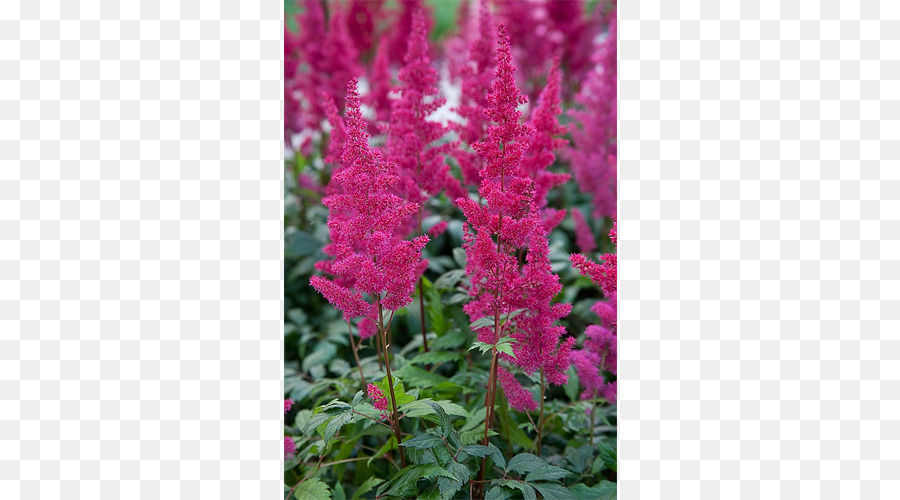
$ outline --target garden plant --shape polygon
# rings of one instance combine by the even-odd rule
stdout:
[[[614,1],[546,0],[285,0],[284,93],[285,148],[284,499],[451,498],[602,499],[616,498],[617,458],[616,64],[616,5]]]

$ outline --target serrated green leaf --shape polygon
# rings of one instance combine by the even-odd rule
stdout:
[[[540,492],[544,499],[563,500],[577,500],[576,496],[568,489],[564,486],[552,483],[534,483],[531,485]]]
[[[416,398],[406,392],[402,380],[395,376],[393,378],[394,393],[397,407],[406,404],[415,400]],[[390,388],[387,374],[381,381],[374,384],[379,387],[387,399],[389,408],[391,407],[391,403]]]
[[[569,489],[577,500],[616,500],[617,496],[617,484],[609,481],[602,481],[593,487],[589,487],[581,483],[576,484]]]
[[[562,468],[551,465],[546,465],[530,472],[526,477],[526,481],[531,482],[539,481],[558,480],[570,475],[570,472]]]
[[[443,446],[443,441],[441,437],[430,432],[418,435],[402,443],[401,446],[417,449],[430,449],[439,446]]]
[[[547,462],[541,458],[529,453],[521,453],[511,458],[506,468],[507,471],[513,471],[524,474],[537,470],[538,468],[548,466]]]
[[[373,476],[367,479],[357,490],[354,494],[351,500],[358,500],[366,493],[372,490],[374,487],[383,482],[383,480]]]
[[[474,331],[475,330],[482,328],[493,326],[495,322],[495,318],[485,316],[474,321],[470,323],[470,329]]]
[[[321,424],[325,423],[328,419],[332,417],[332,414],[323,412],[321,413],[317,413],[311,417],[303,428],[302,432],[305,437],[313,433]]]
[[[453,427],[450,418],[446,411],[436,402],[432,401],[427,401],[427,403],[435,412],[437,414],[440,421],[440,433],[445,439],[449,434]]]
[[[470,455],[481,457],[488,455],[490,455],[493,460],[495,465],[504,469],[506,468],[506,461],[501,451],[492,442],[488,446],[480,445],[469,445],[462,448],[462,451]]]
[[[342,426],[350,422],[353,416],[352,412],[345,412],[334,416],[328,423],[323,434],[323,438],[327,444]]]
[[[615,472],[617,471],[617,454],[616,449],[611,446],[607,443],[602,441],[597,444],[600,452],[599,458],[605,466]],[[593,468],[597,467],[596,461],[592,468],[593,473]]]
[[[502,479],[493,481],[492,484],[496,484],[507,487],[516,489],[521,491],[525,500],[536,500],[536,492],[530,485],[524,482],[514,480]]]
[[[340,481],[337,481],[334,487],[332,492],[333,500],[346,500],[346,495],[342,485]]]
[[[504,500],[512,497],[513,493],[509,490],[500,486],[496,486],[488,490],[484,500]]]
[[[377,497],[386,496],[415,496],[418,492],[416,485],[419,479],[426,479],[438,476],[453,478],[453,475],[440,466],[432,463],[433,464],[418,464],[408,466],[399,472],[388,482],[380,486],[376,494]]]
[[[293,497],[298,500],[331,500],[331,494],[327,485],[318,478],[312,478],[314,479],[309,479],[297,485],[294,489]]]
[[[507,342],[501,342],[496,345],[498,351],[506,354],[514,358],[515,356],[512,345]]]
[[[363,391],[359,390],[355,395],[352,402],[351,407],[355,407],[361,402],[364,395]]]

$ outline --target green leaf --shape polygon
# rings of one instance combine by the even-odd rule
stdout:
[[[355,395],[351,405],[353,407],[357,406],[362,400],[364,393],[360,389]]]
[[[327,444],[329,442],[341,427],[352,420],[353,416],[352,412],[345,412],[335,416],[327,425],[323,437],[323,438]]]
[[[383,482],[383,480],[373,476],[367,479],[357,490],[354,494],[351,500],[358,500],[366,493],[372,490],[374,487]]]
[[[466,253],[464,249],[460,247],[455,247],[452,251],[453,257],[459,266],[464,269],[467,264],[467,257]]]
[[[445,317],[443,305],[441,301],[441,297],[435,286],[427,278],[422,277],[425,294],[425,310],[427,318],[431,325],[431,329],[435,332],[437,336],[441,336],[449,330],[450,326],[450,321]]]
[[[397,449],[397,442],[394,436],[392,434],[385,443],[379,448],[378,452],[371,456],[367,462],[369,466],[374,459],[382,456],[389,451]]]
[[[495,486],[488,491],[485,497],[485,500],[504,500],[512,497],[512,493],[511,491],[500,486]]]
[[[346,500],[346,495],[342,485],[340,481],[337,481],[333,490],[333,500]]]
[[[328,419],[332,417],[332,414],[324,412],[320,412],[322,413],[317,413],[311,417],[304,427],[302,431],[304,436],[307,436],[313,433],[321,424],[325,423]]]
[[[298,500],[331,500],[331,494],[327,485],[318,478],[312,478],[314,479],[309,479],[297,485],[294,489],[294,498]]]
[[[593,487],[588,487],[582,483],[578,483],[571,487],[571,491],[577,500],[616,500],[617,496],[617,484],[609,481],[602,481]]]
[[[521,453],[511,458],[506,468],[507,471],[514,471],[523,474],[531,472],[539,468],[548,466],[547,462],[541,458],[529,453]]]
[[[533,486],[540,492],[544,499],[563,500],[577,500],[576,496],[568,489],[561,485],[550,483],[534,483]]]
[[[305,356],[302,362],[302,368],[304,371],[308,371],[314,367],[326,365],[337,353],[337,347],[333,344],[329,342],[320,342],[309,355]]]
[[[492,481],[492,484],[496,484],[507,487],[517,489],[522,492],[525,500],[536,500],[536,494],[534,489],[527,483],[520,481],[505,479]]]
[[[600,451],[599,458],[605,466],[615,472],[617,471],[617,454],[616,449],[611,446],[607,443],[602,441],[597,444]],[[592,472],[596,473],[600,471],[599,469],[595,472],[593,470],[593,469],[598,467],[596,461],[593,467],[592,466]]]
[[[437,464],[420,464],[408,466],[395,475],[391,480],[379,487],[376,493],[376,497],[387,496],[416,496],[418,492],[415,484],[421,479],[426,479],[438,476],[453,478],[454,476]]]
[[[455,479],[451,479],[443,477],[438,478],[438,489],[443,499],[448,500],[453,498],[454,494],[460,490],[468,481],[470,473],[466,466],[452,460],[447,466],[448,471],[454,475]]]
[[[438,365],[446,362],[462,360],[462,355],[454,352],[438,351],[430,351],[418,355],[408,361],[408,364],[429,364]]]
[[[585,445],[577,448],[570,447],[565,450],[565,457],[572,466],[572,470],[577,473],[583,473],[590,465],[593,454],[593,448],[589,445]]]
[[[498,351],[506,354],[514,358],[515,356],[511,343],[507,342],[501,342],[496,345]]]
[[[401,446],[417,449],[429,449],[443,445],[443,441],[441,437],[430,432],[418,435],[402,443]]]
[[[526,477],[526,481],[531,482],[547,480],[558,480],[570,475],[570,472],[562,468],[551,465],[547,465],[530,472]]]
[[[495,319],[492,317],[485,316],[474,321],[470,323],[470,329],[474,331],[481,328],[489,327],[494,325]]]
[[[430,388],[439,384],[451,382],[448,378],[425,370],[411,364],[407,364],[400,369],[394,372],[395,376],[403,377],[412,387],[426,388]]]
[[[464,269],[454,269],[442,274],[434,283],[434,288],[438,290],[449,290],[453,289],[465,273]]]
[[[444,335],[436,339],[431,345],[432,348],[437,349],[454,349],[463,345],[468,340],[468,334],[460,330],[450,330]]]
[[[449,416],[445,410],[436,402],[432,401],[427,401],[427,403],[435,412],[439,416],[441,431],[441,435],[446,438],[449,434],[453,427]]]
[[[462,448],[462,451],[470,455],[480,457],[485,457],[486,455],[490,455],[497,466],[506,469],[506,461],[501,451],[492,442],[488,446],[480,445],[469,445]]]
[[[397,376],[393,377],[394,393],[397,407],[406,404],[415,400],[415,397],[406,393],[403,382]],[[391,406],[391,402],[390,389],[387,375],[379,382],[374,384],[379,387],[387,399],[389,409]]]

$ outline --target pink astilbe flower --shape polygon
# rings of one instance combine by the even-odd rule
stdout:
[[[487,97],[491,89],[495,64],[494,54],[495,34],[496,27],[490,12],[487,0],[481,0],[479,4],[478,27],[478,36],[471,40],[468,50],[468,63],[462,71],[460,103],[456,111],[463,120],[463,124],[457,124],[455,128],[462,142],[471,147],[476,143],[486,139],[489,122],[484,110],[490,105]],[[479,181],[479,171],[481,167],[481,158],[473,152],[465,149],[456,149],[455,155],[459,163],[465,185],[477,185]]]
[[[329,208],[329,226],[331,242],[322,250],[334,259],[317,263],[316,267],[332,275],[331,279],[314,275],[310,281],[313,287],[344,314],[344,320],[371,314],[370,304],[374,303],[391,310],[397,310],[410,302],[422,260],[421,253],[429,238],[423,235],[411,240],[401,240],[395,236],[398,227],[418,210],[418,205],[406,202],[392,193],[396,186],[395,166],[382,158],[381,153],[368,145],[367,122],[362,116],[356,78],[348,84],[345,122],[346,130],[342,156],[342,165],[332,176],[331,194],[323,199],[323,204]]]
[[[572,211],[576,240],[576,244],[582,253],[590,253],[596,250],[597,246],[593,233],[582,211],[578,209],[571,210]]]
[[[432,239],[436,238],[445,232],[449,224],[445,221],[441,221],[428,229],[428,234]]]
[[[284,413],[286,414],[291,408],[294,402],[290,399],[285,399],[284,402]]]
[[[371,383],[367,385],[367,395],[372,401],[373,407],[377,410],[381,411],[381,416],[382,420],[386,420],[388,417],[388,401],[386,397],[379,387]]]
[[[385,124],[390,120],[391,108],[391,104],[390,93],[393,85],[389,58],[387,44],[379,44],[376,50],[374,61],[371,67],[370,75],[369,79],[370,87],[369,93],[365,96],[364,102],[373,108],[375,112],[375,119],[369,130],[373,133],[380,133],[379,124]]]
[[[520,382],[516,379],[514,375],[501,366],[497,369],[498,380],[503,390],[510,407],[520,412],[537,410],[538,406],[533,394],[522,386]]]
[[[545,228],[549,231],[559,224],[566,214],[565,210],[558,210],[547,207],[547,196],[551,190],[569,180],[570,174],[552,172],[546,169],[552,165],[556,158],[555,152],[568,144],[566,140],[561,137],[567,130],[559,124],[557,116],[561,113],[560,100],[560,76],[559,61],[555,60],[551,69],[546,86],[540,95],[538,105],[531,114],[530,124],[534,130],[529,140],[529,146],[524,156],[522,167],[525,172],[535,183],[535,202],[538,209],[542,211]]]
[[[287,459],[292,458],[296,453],[296,445],[293,439],[289,436],[284,436],[284,458]]]
[[[581,384],[584,389],[581,395],[582,399],[602,397],[615,404],[617,393],[616,382],[606,383],[602,374],[603,370],[617,375],[617,258],[615,253],[602,255],[603,263],[597,263],[589,260],[582,255],[574,254],[570,258],[575,268],[603,290],[606,300],[598,302],[592,307],[592,311],[601,319],[601,325],[589,325],[585,331],[586,337],[582,349],[573,353],[572,358],[578,372]],[[617,243],[616,223],[609,234],[613,244]]]
[[[299,60],[302,64],[304,71],[297,69],[289,83],[286,76],[286,85],[291,87],[292,96],[303,96],[299,101],[303,114],[302,125],[311,129],[319,129],[327,116],[324,102],[321,97],[323,93],[337,101],[342,97],[347,83],[351,78],[361,73],[357,62],[358,53],[355,45],[349,36],[346,23],[347,19],[342,10],[340,2],[328,2],[331,10],[327,27],[323,3],[318,0],[301,0],[303,11],[297,17],[298,33],[295,43]]]
[[[538,210],[535,183],[522,161],[536,129],[522,122],[518,106],[526,102],[516,86],[509,39],[502,24],[499,29],[496,70],[485,114],[491,121],[487,131],[487,140],[472,144],[481,159],[479,192],[484,204],[463,197],[456,201],[466,216],[464,246],[467,256],[466,272],[470,279],[470,300],[463,308],[473,322],[484,317],[493,317],[496,324],[516,310],[525,311],[506,322],[499,332],[493,327],[477,328],[479,341],[493,343],[509,328],[509,334],[516,341],[513,345],[514,358],[503,354],[503,360],[529,374],[540,370],[551,384],[565,384],[573,339],[560,340],[566,328],[554,324],[571,310],[570,304],[554,304],[553,299],[561,289],[559,278],[551,271],[547,233]],[[534,409],[536,404],[531,394],[518,383],[507,368],[498,375],[512,407],[520,411]],[[519,265],[518,251],[526,251],[524,265]]]
[[[583,87],[575,99],[581,108],[569,112],[574,121],[570,127],[574,146],[569,152],[575,177],[583,191],[593,197],[594,215],[598,217],[615,217],[617,194],[616,178],[617,94],[617,49],[616,14],[613,10],[605,37],[598,48],[595,61],[597,66],[586,78]]]
[[[390,33],[382,43],[387,43],[390,57],[390,61],[399,64],[403,63],[408,49],[409,39],[413,32],[415,13],[421,11],[425,12],[424,20],[426,24],[425,28],[426,32],[430,31],[432,22],[429,8],[425,6],[422,0],[399,0],[399,9],[392,23],[392,29]]]
[[[374,38],[378,22],[382,19],[383,15],[382,8],[385,0],[349,0],[349,3],[346,16],[346,25],[358,53],[363,54],[369,53],[374,44]]]
[[[346,137],[346,130],[344,122],[338,111],[337,107],[333,99],[323,92],[322,99],[325,107],[325,111],[331,128],[330,132],[327,156],[325,158],[325,162],[336,165],[340,163],[343,147],[343,143]]]
[[[393,102],[390,123],[387,133],[386,148],[388,158],[397,164],[399,181],[398,186],[400,195],[408,201],[422,206],[426,201],[445,188],[453,198],[466,194],[451,173],[449,167],[444,161],[444,156],[452,144],[430,147],[430,144],[442,138],[447,130],[442,123],[428,120],[429,115],[442,106],[446,100],[439,95],[437,71],[432,67],[428,51],[426,25],[423,12],[417,8],[414,15],[404,67],[399,71],[399,98]]]

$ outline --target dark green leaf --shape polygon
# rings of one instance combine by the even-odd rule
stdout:
[[[497,484],[499,485],[517,489],[522,492],[523,496],[525,500],[536,500],[536,494],[534,489],[530,485],[526,483],[521,481],[511,480],[506,480],[502,479],[493,481],[492,484]]]
[[[531,482],[549,480],[556,480],[561,479],[571,474],[569,471],[553,465],[546,465],[530,472],[526,477],[526,481]]]
[[[420,464],[408,466],[395,475],[390,481],[380,486],[376,494],[377,497],[386,496],[416,496],[418,491],[416,485],[419,479],[426,479],[438,476],[451,478],[455,477],[439,465],[433,464]]]
[[[449,416],[445,410],[436,402],[432,401],[427,401],[427,404],[433,409],[440,419],[441,435],[446,438],[449,434],[453,427]]]
[[[537,470],[538,468],[548,466],[547,462],[541,458],[529,453],[521,453],[511,458],[506,468],[507,471],[513,471],[524,474]]]
[[[506,468],[506,461],[501,451],[492,442],[488,446],[478,445],[469,445],[462,448],[462,451],[473,456],[482,457],[489,455],[493,458],[494,464],[501,468]]]
[[[602,460],[604,465],[616,473],[617,469],[617,453],[615,448],[605,442],[599,442],[598,445],[600,452],[599,458]]]
[[[454,349],[463,345],[468,338],[467,333],[460,330],[450,330],[444,335],[438,338],[430,345],[435,349]]]
[[[484,500],[504,500],[512,497],[513,493],[509,490],[500,486],[496,486],[488,490]]]
[[[617,484],[607,481],[602,481],[593,487],[589,487],[581,483],[575,485],[570,488],[577,500],[616,500],[617,496]]]
[[[561,500],[577,500],[576,496],[564,486],[551,483],[534,483],[533,485],[542,495],[544,499]]]
[[[372,490],[376,486],[382,482],[383,480],[373,476],[367,479],[357,490],[354,494],[351,500],[358,500],[366,493]]]
[[[577,473],[582,473],[590,466],[593,455],[593,448],[589,445],[585,445],[578,448],[570,447],[565,450],[565,457],[572,466],[572,470]]]
[[[437,351],[430,351],[425,353],[420,354],[409,360],[408,364],[431,364],[438,365],[447,362],[460,360],[462,356],[455,352]]]
[[[434,288],[438,290],[448,290],[453,289],[463,276],[465,272],[463,269],[454,269],[442,274],[434,283]]]
[[[470,323],[470,329],[474,331],[480,328],[482,328],[494,326],[495,319],[492,317],[485,316],[474,321]]]
[[[428,432],[428,433],[418,435],[402,443],[401,446],[419,449],[430,449],[439,446],[443,446],[443,441],[440,436]]]
[[[413,387],[426,388],[430,388],[438,384],[449,382],[449,378],[433,373],[410,364],[408,364],[399,369],[394,372],[395,377],[402,377]]]
[[[337,481],[332,492],[333,496],[333,500],[346,500],[346,495],[344,491],[343,487],[340,481]]]
[[[467,264],[467,256],[464,249],[460,247],[455,247],[452,251],[454,259],[460,267],[464,269]]]
[[[423,283],[425,290],[425,310],[427,318],[430,322],[431,328],[439,337],[444,334],[450,329],[450,322],[445,316],[440,294],[427,278],[422,277]]]

